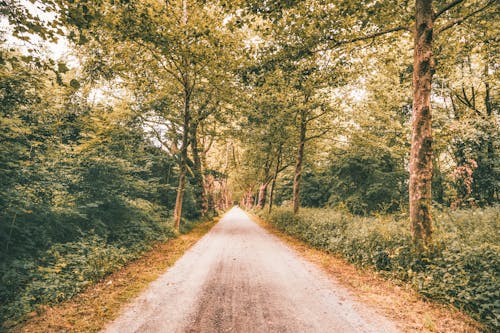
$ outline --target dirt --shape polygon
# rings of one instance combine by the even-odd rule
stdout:
[[[303,259],[278,239],[256,224],[240,208],[234,208],[172,267],[126,308],[119,318],[107,326],[104,332],[298,332],[399,332],[395,323],[378,314],[374,309],[355,301],[349,291],[330,278],[316,266]]]

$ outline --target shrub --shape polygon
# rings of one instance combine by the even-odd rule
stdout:
[[[29,281],[12,303],[3,309],[5,318],[13,318],[20,313],[24,313],[34,310],[38,304],[53,304],[72,297],[91,283],[98,281],[108,274],[123,266],[133,255],[125,249],[106,244],[106,241],[98,236],[93,235],[74,242],[53,245],[41,259],[38,267],[30,266],[29,274],[23,275],[29,277]]]
[[[8,265],[4,263],[0,268],[1,281],[0,286],[0,295],[3,303],[0,309],[0,318],[5,322],[17,323],[25,314],[35,310],[42,304],[51,305],[69,299],[90,285],[100,280],[107,275],[115,271],[147,250],[157,241],[172,237],[174,233],[171,227],[147,217],[144,213],[138,212],[134,221],[126,228],[114,231],[113,243],[101,236],[91,232],[87,233],[78,240],[64,243],[55,243],[36,260],[29,258],[14,260]]]
[[[363,267],[369,267],[379,271],[387,277],[404,281],[411,284],[419,293],[425,297],[456,306],[487,325],[493,331],[499,331],[499,289],[498,275],[500,271],[500,238],[497,232],[500,210],[496,207],[482,209],[453,211],[447,210],[439,211],[434,214],[436,228],[434,245],[427,253],[421,254],[413,248],[406,216],[391,215],[376,217],[362,217],[341,213],[328,209],[303,209],[298,215],[294,215],[291,210],[281,208],[264,217],[280,230],[324,251],[341,255],[350,262]]]

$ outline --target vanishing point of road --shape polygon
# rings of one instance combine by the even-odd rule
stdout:
[[[304,333],[308,332],[343,333],[378,332],[398,332],[394,323],[376,313],[366,305],[356,302],[346,289],[331,279],[317,267],[303,259],[278,239],[253,222],[241,209],[235,207],[222,217],[221,221],[167,271],[125,309],[121,316],[105,328],[104,332],[166,332],[233,332],[250,333],[283,332]]]

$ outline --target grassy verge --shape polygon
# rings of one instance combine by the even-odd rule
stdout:
[[[325,272],[350,290],[361,302],[371,305],[385,316],[395,321],[404,332],[432,332],[453,333],[457,332],[474,333],[487,330],[484,326],[452,306],[426,300],[414,290],[411,284],[393,280],[389,280],[382,274],[369,267],[362,267],[358,265],[353,265],[343,258],[339,254],[329,253],[322,249],[312,245],[306,241],[297,239],[297,235],[291,234],[274,224],[252,214],[254,220],[269,231],[281,239],[305,258],[321,267]]]
[[[195,243],[210,230],[217,220],[198,224],[188,233],[158,245],[138,259],[128,264],[123,268],[107,277],[98,283],[90,287],[70,300],[54,306],[41,307],[38,312],[32,312],[27,321],[8,330],[10,332],[28,332],[33,333],[40,332],[97,332],[108,322],[117,317],[122,307],[135,297],[177,260]]]

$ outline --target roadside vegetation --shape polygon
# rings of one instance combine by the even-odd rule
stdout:
[[[276,209],[270,214],[263,214],[264,218],[281,231],[299,239],[321,250],[339,255],[351,263],[378,271],[383,276],[396,281],[400,281],[410,284],[419,294],[428,299],[451,305],[464,311],[480,322],[485,323],[492,333],[499,329],[498,303],[500,286],[499,278],[500,266],[500,239],[497,231],[499,226],[500,212],[497,206],[485,209],[463,210],[450,211],[449,209],[434,212],[436,225],[434,246],[425,252],[418,252],[411,244],[411,235],[407,227],[407,216],[401,214],[372,217],[363,217],[331,209],[305,208],[297,216],[289,209],[282,208]]]
[[[12,323],[8,330],[10,332],[44,333],[51,332],[98,332],[109,322],[116,318],[124,307],[137,296],[162,274],[180,258],[186,250],[198,241],[217,222],[217,218],[208,222],[189,224],[189,232],[181,234],[176,238],[154,244],[151,249],[143,253],[137,260],[133,260],[94,284],[90,284],[80,293],[70,299],[54,305],[43,304],[17,324]]]

